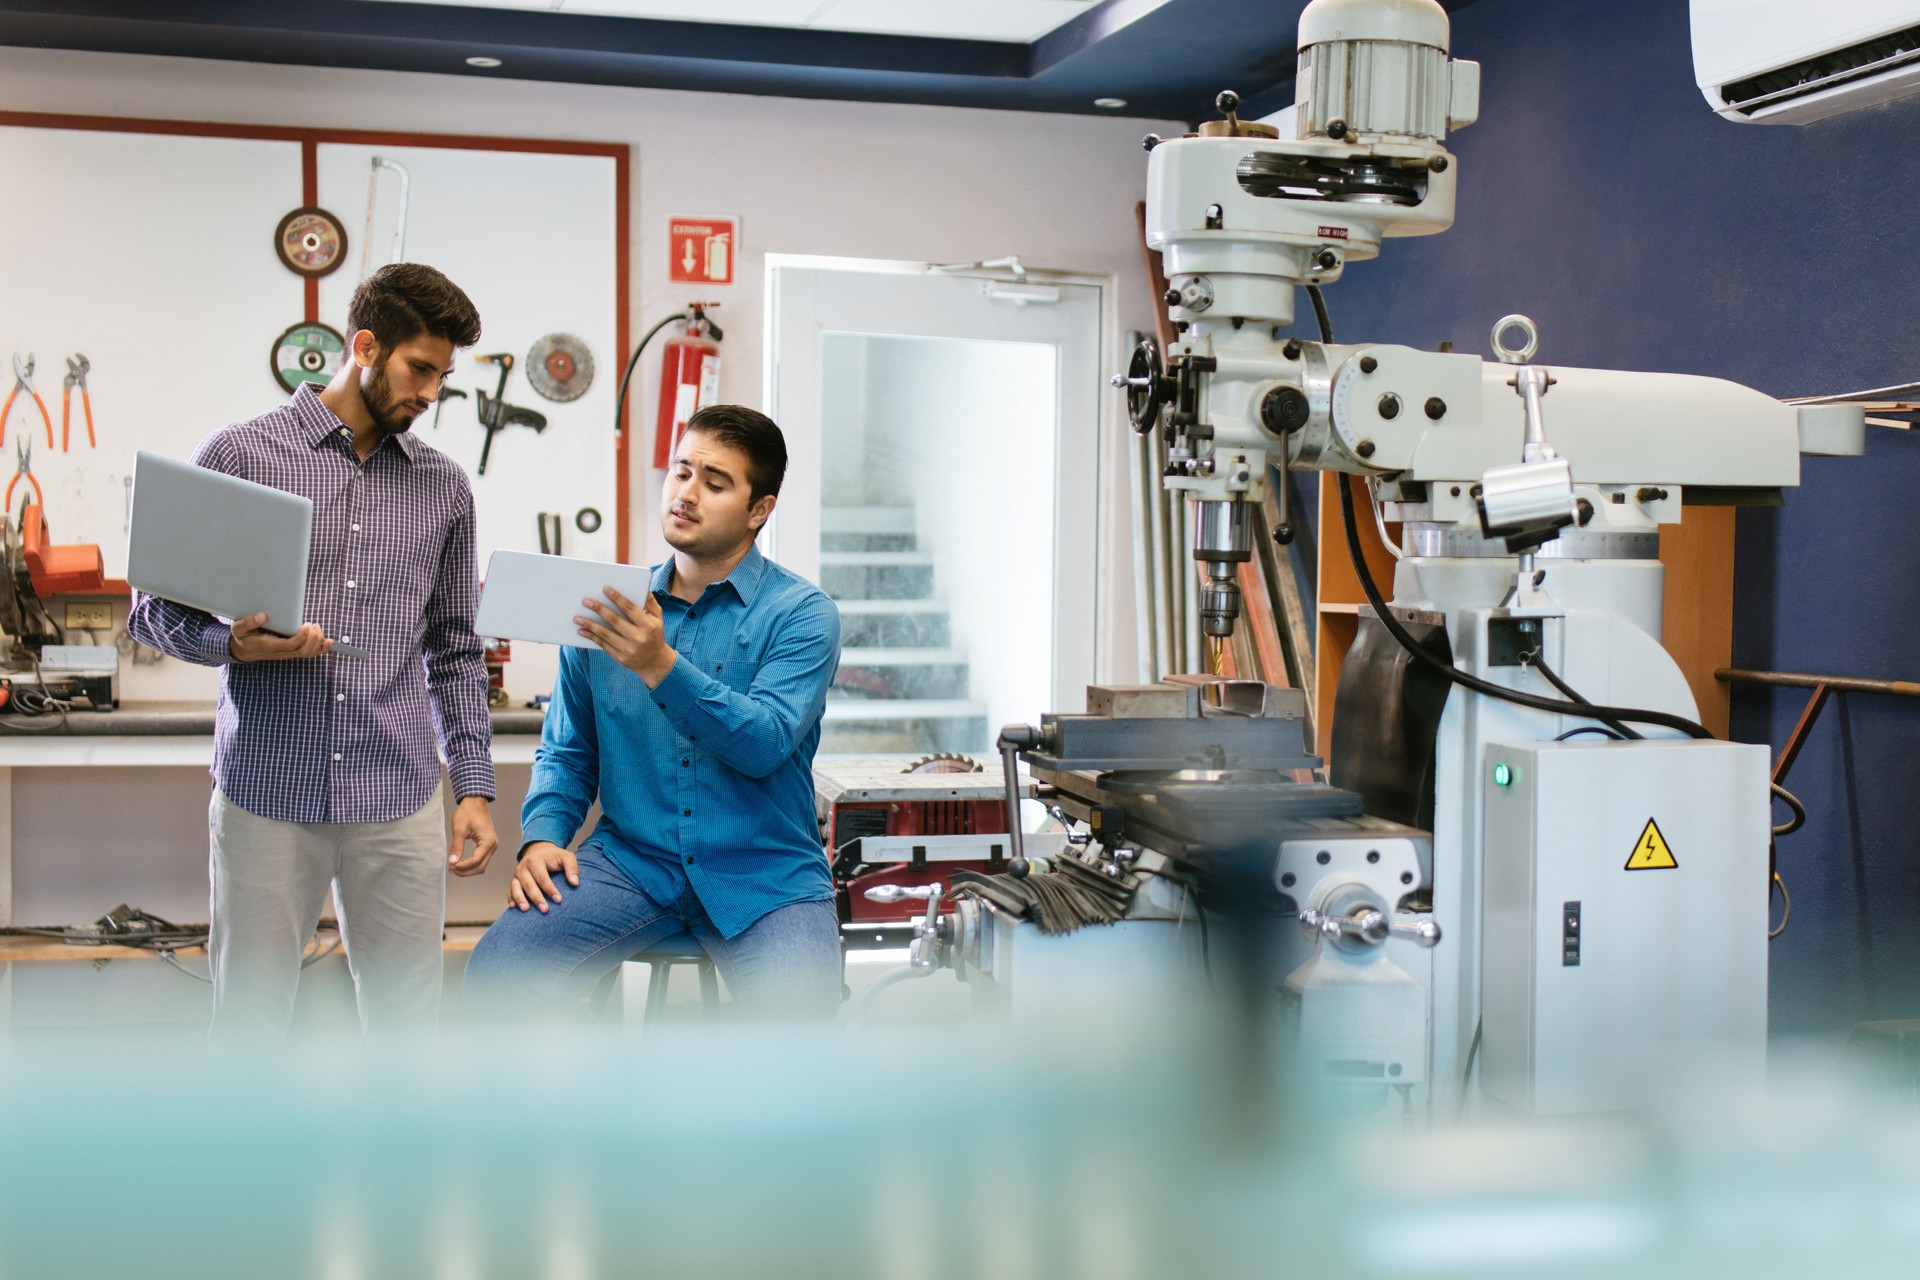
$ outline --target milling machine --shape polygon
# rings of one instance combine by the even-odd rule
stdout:
[[[1770,819],[1766,748],[1711,740],[1680,669],[1661,644],[1663,577],[1658,534],[1692,503],[1766,500],[1799,481],[1800,456],[1861,454],[1865,419],[1856,404],[1790,405],[1718,378],[1539,366],[1535,325],[1509,315],[1492,332],[1495,360],[1381,343],[1336,344],[1319,290],[1392,237],[1442,232],[1452,223],[1458,167],[1443,140],[1478,115],[1478,66],[1449,59],[1449,19],[1437,0],[1313,0],[1300,16],[1296,138],[1237,118],[1234,95],[1220,95],[1223,117],[1180,139],[1150,139],[1146,242],[1163,254],[1177,339],[1166,353],[1144,342],[1120,378],[1136,430],[1166,422],[1165,486],[1193,502],[1206,635],[1229,637],[1240,611],[1233,568],[1249,556],[1272,467],[1332,471],[1364,480],[1365,519],[1402,526],[1393,581],[1381,591],[1361,554],[1354,485],[1338,484],[1347,544],[1368,600],[1339,678],[1327,784],[1313,781],[1293,697],[1219,679],[1090,691],[1088,711],[1005,730],[1008,776],[1016,751],[1085,834],[1031,879],[1098,876],[1130,893],[1120,922],[1180,929],[1196,893],[1208,917],[1263,915],[1279,942],[1283,993],[1304,1060],[1340,1077],[1406,1088],[1440,1117],[1476,1077],[1481,1093],[1522,1111],[1579,1111],[1631,1106],[1698,1051],[1750,1068],[1765,1056]],[[931,921],[917,956],[988,986],[1024,983],[1016,953],[1040,934],[1021,902],[982,901]],[[1313,301],[1323,341],[1286,336],[1302,287]]]

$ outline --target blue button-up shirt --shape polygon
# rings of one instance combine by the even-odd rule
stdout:
[[[690,886],[719,932],[730,939],[775,908],[832,897],[831,879],[818,831],[811,773],[827,693],[838,664],[840,624],[837,608],[820,589],[751,549],[731,573],[690,604],[671,594],[673,560],[656,567],[651,585],[662,611],[664,638],[679,657],[655,689],[598,649],[565,648],[522,816],[523,839],[567,846],[597,798],[603,815],[590,838],[652,899],[670,905]]]
[[[369,654],[364,660],[332,655],[303,660],[233,663],[228,652],[232,626],[196,608],[138,594],[127,626],[132,637],[177,659],[224,668],[216,719],[214,777],[222,792],[240,808],[269,819],[298,823],[391,821],[418,812],[440,783],[436,726],[457,798],[495,796],[483,644],[471,628],[478,597],[474,502],[465,473],[457,464],[410,433],[389,437],[362,461],[346,428],[308,383],[284,407],[216,432],[193,455],[195,464],[307,497],[315,504],[303,619]]]

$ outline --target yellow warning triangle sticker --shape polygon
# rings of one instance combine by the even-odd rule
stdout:
[[[1657,869],[1677,869],[1677,862],[1664,836],[1653,819],[1649,818],[1625,866],[1627,871]]]

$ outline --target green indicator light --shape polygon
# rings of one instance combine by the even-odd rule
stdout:
[[[1511,784],[1513,774],[1511,768],[1505,763],[1497,763],[1493,771],[1493,779],[1498,786],[1505,787]]]

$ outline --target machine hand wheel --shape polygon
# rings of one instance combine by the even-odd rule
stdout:
[[[1138,344],[1130,358],[1127,374],[1112,378],[1112,385],[1126,391],[1128,417],[1136,432],[1145,434],[1153,429],[1162,408],[1171,400],[1174,393],[1174,383],[1165,374],[1158,346],[1154,339],[1148,337]]]

